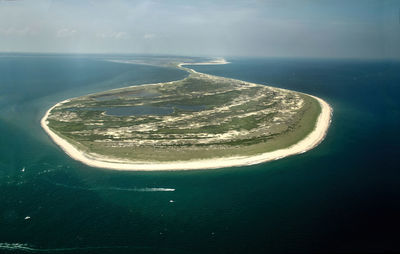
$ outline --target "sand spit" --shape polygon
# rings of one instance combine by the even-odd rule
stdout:
[[[52,109],[70,100],[66,100],[58,103],[49,109],[41,120],[41,126],[56,144],[66,153],[72,158],[90,166],[94,167],[118,170],[143,171],[156,171],[165,170],[169,171],[176,170],[195,170],[210,169],[251,165],[275,160],[289,156],[303,153],[317,146],[324,139],[331,122],[332,110],[328,103],[317,97],[309,95],[314,98],[320,103],[321,111],[314,129],[308,136],[299,142],[287,148],[281,149],[252,156],[242,156],[219,158],[198,160],[166,162],[138,161],[131,161],[106,157],[102,155],[91,153],[86,153],[78,149],[70,143],[56,134],[49,128],[47,119]],[[227,63],[224,59],[200,64],[222,64]],[[186,64],[182,62],[179,67]],[[194,65],[192,62],[187,64]]]

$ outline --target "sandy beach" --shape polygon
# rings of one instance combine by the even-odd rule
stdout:
[[[320,103],[321,111],[314,129],[308,136],[299,142],[287,148],[281,149],[252,156],[242,156],[219,158],[199,160],[184,161],[166,162],[138,161],[132,161],[109,158],[102,155],[91,153],[86,153],[80,150],[56,134],[49,128],[47,119],[52,109],[70,100],[66,100],[58,103],[49,109],[41,120],[41,126],[56,144],[66,153],[72,158],[85,164],[94,167],[118,170],[144,171],[175,170],[192,170],[211,169],[251,165],[275,160],[289,156],[303,153],[317,146],[324,139],[331,122],[332,110],[328,103],[317,97],[309,95],[314,98]],[[184,63],[177,65],[180,67],[186,64],[194,65],[205,64],[223,64],[227,63],[224,59],[205,63]]]

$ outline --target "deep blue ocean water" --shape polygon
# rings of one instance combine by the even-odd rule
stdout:
[[[0,55],[0,253],[46,252],[51,253],[237,253],[384,252],[399,252],[400,204],[400,134],[400,63],[391,61],[286,59],[228,59],[232,64],[211,66],[192,66],[198,71],[291,89],[316,95],[326,100],[334,109],[333,121],[326,138],[318,147],[306,153],[259,165],[204,171],[170,172],[121,172],[91,168],[69,158],[48,138],[39,125],[40,119],[48,108],[59,101],[72,97],[129,85],[176,80],[187,76],[183,71],[168,68],[107,62],[92,56],[32,55]]]

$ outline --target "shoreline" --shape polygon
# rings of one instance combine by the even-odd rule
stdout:
[[[202,170],[231,167],[247,166],[261,163],[280,159],[289,156],[303,153],[312,149],[323,141],[331,122],[332,109],[327,102],[317,97],[306,94],[317,100],[321,107],[321,112],[317,119],[314,130],[303,139],[297,143],[289,147],[273,151],[251,156],[241,156],[195,160],[166,162],[138,161],[131,161],[120,159],[111,158],[93,153],[88,154],[78,149],[70,143],[53,132],[47,125],[47,119],[52,109],[60,105],[69,101],[70,99],[65,100],[56,104],[46,111],[45,115],[41,120],[41,126],[50,137],[68,156],[89,166],[100,168],[118,170],[141,171],[159,171],[164,170],[168,171],[183,170]],[[189,68],[182,67],[182,65],[187,65],[224,64],[229,63],[224,60],[218,60],[216,61],[196,64],[190,63],[179,63],[178,67],[188,69],[196,73],[197,72]]]

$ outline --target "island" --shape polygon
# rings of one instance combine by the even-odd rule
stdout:
[[[224,59],[200,63],[180,63],[175,66],[189,73],[185,79],[170,82],[132,86],[107,91],[70,99],[58,103],[49,109],[41,120],[41,125],[54,142],[59,146],[72,158],[93,167],[121,170],[174,170],[207,169],[250,165],[279,159],[291,155],[303,153],[318,145],[324,138],[331,121],[332,108],[324,101],[314,96],[284,89],[201,73],[184,66],[200,64],[226,64]]]

